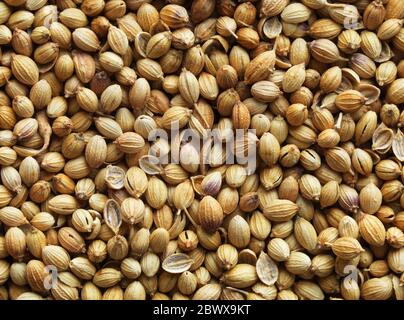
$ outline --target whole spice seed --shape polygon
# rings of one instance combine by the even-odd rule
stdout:
[[[241,1],[213,0],[173,1],[58,1],[55,5],[42,1],[0,1],[0,289],[0,299],[162,299],[245,299],[249,300],[402,299],[404,226],[404,160],[403,65],[400,59],[404,50],[403,11],[401,0],[333,2],[314,0],[291,2],[284,0]],[[46,265],[54,265],[58,271],[58,284],[47,290]],[[347,266],[356,268],[361,279],[345,279]]]

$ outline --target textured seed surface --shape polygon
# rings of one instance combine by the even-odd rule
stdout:
[[[237,0],[57,0],[0,0],[0,300],[335,300],[404,300],[404,0]],[[55,267],[58,283],[48,287]]]

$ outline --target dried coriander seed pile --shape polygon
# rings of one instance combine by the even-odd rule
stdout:
[[[70,299],[239,300],[404,299],[404,112],[404,0],[300,0],[237,1],[233,0],[56,0],[2,0],[0,8],[0,299]],[[232,150],[239,156],[257,150],[255,171],[243,163],[227,163],[225,141],[241,130],[243,135]],[[180,129],[174,139],[150,139],[150,135],[158,129],[171,134],[175,126]],[[200,149],[184,138],[187,129],[204,142]],[[211,128],[218,130],[220,144],[204,139]],[[160,159],[176,154],[178,161],[164,162]]]

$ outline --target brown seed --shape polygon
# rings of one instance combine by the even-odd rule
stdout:
[[[387,277],[383,277],[381,278],[373,278],[365,282],[362,287],[361,292],[361,296],[366,300],[385,300],[389,299],[393,292],[392,287],[392,281]]]
[[[181,95],[187,102],[191,104],[195,104],[197,101],[199,97],[200,91],[198,81],[194,74],[189,71],[185,69],[181,72],[179,79],[179,91]]]
[[[72,228],[68,227],[61,228],[58,234],[58,238],[60,243],[68,252],[75,253],[84,252],[85,250],[85,246],[83,238]]]
[[[265,207],[263,213],[268,219],[273,221],[280,222],[288,221],[296,214],[298,210],[298,206],[294,203],[288,200],[284,200],[278,199],[280,200],[273,200],[270,204]]]
[[[355,90],[348,90],[343,92],[338,95],[335,101],[337,107],[341,110],[347,113],[351,113],[357,111],[365,103],[365,99],[361,93]]]
[[[294,66],[293,66],[287,70],[283,78],[282,83],[282,87],[284,92],[289,93],[294,92],[300,88],[303,84],[306,76],[304,63],[302,63]]]
[[[259,154],[262,159],[269,165],[273,165],[277,162],[280,152],[280,145],[278,141],[274,135],[270,133],[266,133],[261,137],[259,145]]]
[[[240,198],[240,202],[239,205],[241,210],[247,212],[251,212],[255,210],[259,205],[259,200],[258,193],[254,192],[250,192],[245,194]]]
[[[229,242],[237,248],[243,248],[247,247],[247,246],[250,241],[250,228],[248,224],[245,219],[244,220],[241,216],[235,215],[231,220],[229,224],[228,230]]]
[[[275,52],[271,50],[272,51],[267,51],[262,53],[253,59],[252,61],[247,64],[244,77],[247,84],[253,84],[259,81],[267,79],[271,72],[274,67],[275,61]]]
[[[164,6],[160,12],[160,17],[169,27],[174,28],[179,28],[184,27],[188,24],[189,20],[189,17],[187,12],[185,8],[181,6],[174,4],[170,4],[165,6]]]
[[[218,300],[222,291],[222,287],[218,284],[212,284],[214,283],[210,284],[207,284],[198,289],[195,293],[192,298],[192,300]]]
[[[27,243],[26,241],[26,237],[23,231],[17,227],[10,227],[5,234],[5,246],[9,255],[13,257],[13,258],[17,260],[21,260],[25,255],[26,247]]]
[[[337,202],[339,197],[339,184],[335,181],[329,181],[324,185],[322,186],[320,196],[320,204],[322,208],[326,207],[331,206]]]
[[[308,111],[306,106],[300,103],[294,103],[296,104],[292,104],[286,109],[286,113],[285,115],[287,120],[289,124],[293,126],[297,126],[301,125],[307,120],[308,116]]]
[[[238,264],[231,270],[227,272],[223,275],[223,280],[225,284],[236,288],[245,288],[250,286],[254,284],[258,281],[258,276],[255,267],[251,265],[245,264]]]
[[[127,37],[125,33],[120,29],[116,27],[111,25],[108,31],[108,33],[107,37],[108,43],[113,51],[121,55],[125,54],[129,46],[128,38]]]
[[[364,250],[360,244],[356,239],[348,237],[342,237],[333,242],[332,247],[333,252],[336,256],[346,260],[352,259],[356,257],[362,252],[364,251]]]
[[[122,276],[121,272],[116,270],[112,268],[104,268],[97,271],[97,272],[94,276],[93,281],[96,286],[103,288],[108,288],[112,287],[116,284],[121,280]]]
[[[93,57],[85,53],[73,51],[72,56],[73,54],[74,69],[75,67],[76,74],[79,80],[84,83],[87,83],[91,81],[95,74],[95,63]]]
[[[359,230],[362,237],[370,244],[376,246],[381,246],[385,243],[386,232],[385,228],[382,222],[376,217],[368,214],[364,214],[359,217]]]
[[[221,225],[223,217],[223,210],[217,200],[210,196],[205,196],[199,204],[198,213],[200,223],[203,228],[208,232],[214,232]]]
[[[13,75],[22,83],[29,85],[33,85],[38,82],[39,74],[38,68],[34,61],[30,58],[26,56],[21,55],[17,55],[12,58],[11,68]]]
[[[0,211],[0,221],[6,225],[12,227],[18,227],[28,223],[28,221],[21,210],[17,208],[11,207],[3,207]]]
[[[67,8],[60,13],[60,21],[66,26],[73,29],[86,26],[88,22],[86,15],[83,12],[76,8]]]
[[[47,291],[44,286],[45,284],[45,279],[47,275],[44,263],[38,260],[32,260],[27,263],[27,271],[26,269],[27,277],[27,281],[33,291],[40,293],[43,293]]]
[[[233,106],[232,116],[233,124],[235,129],[248,129],[250,126],[251,118],[250,113],[247,107],[243,102],[239,101]]]
[[[306,220],[302,218],[300,218],[295,222],[294,229],[294,234],[297,240],[301,246],[308,250],[312,250],[316,248],[317,242],[317,235],[315,230],[312,224]]]
[[[319,40],[315,40],[310,43],[310,49],[313,57],[320,62],[325,63],[332,63],[341,60],[345,60],[339,55],[339,51],[338,48],[332,41],[325,39],[317,39]]]

